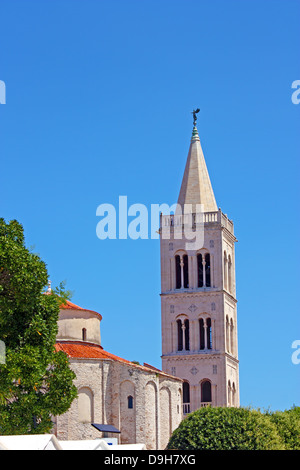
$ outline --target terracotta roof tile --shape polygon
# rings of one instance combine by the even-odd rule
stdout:
[[[176,379],[181,380],[176,377],[171,376],[152,366],[144,364],[143,366],[127,360],[115,355],[108,352],[103,349],[102,346],[93,343],[83,342],[69,342],[56,342],[55,347],[56,351],[62,351],[66,353],[69,358],[96,359],[110,359],[119,362],[125,363],[129,365],[143,370],[147,372],[155,372],[162,375]]]
[[[114,355],[106,351],[104,351],[102,347],[93,343],[73,342],[57,342],[55,346],[56,350],[65,352],[70,358],[80,358],[111,359],[127,363],[131,363],[131,362]]]
[[[101,317],[102,320],[102,315],[99,313],[95,311],[88,309],[83,308],[73,303],[68,300],[65,301],[65,302],[60,305],[60,309],[65,310],[69,310],[69,309],[73,310],[77,310],[90,312],[95,314]]]
[[[65,301],[65,302],[61,304],[61,308],[65,309],[69,309],[84,310],[83,308],[73,303],[68,300]]]

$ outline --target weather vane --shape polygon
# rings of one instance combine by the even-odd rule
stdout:
[[[196,114],[199,113],[200,109],[200,108],[195,109],[197,110],[193,110],[192,115],[193,113],[193,125],[196,126],[197,117]]]

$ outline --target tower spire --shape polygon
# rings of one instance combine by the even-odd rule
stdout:
[[[192,112],[193,116],[193,128],[191,141],[180,192],[178,200],[178,205],[179,203],[184,210],[184,204],[192,204],[193,212],[196,212],[196,204],[202,204],[204,212],[212,212],[218,210],[214,194],[208,172],[204,157],[196,124],[197,118],[196,114],[201,110],[198,108]]]
[[[178,212],[161,218],[160,244],[161,254],[161,314],[162,336],[162,369],[167,373],[171,373],[183,379],[183,414],[185,415],[201,407],[210,406],[239,406],[239,367],[237,341],[237,320],[235,278],[235,252],[234,245],[236,241],[233,224],[217,207],[201,146],[196,123],[196,111],[192,112],[194,119],[192,136],[178,201]],[[164,236],[163,227],[169,227],[168,237]],[[195,217],[181,217],[190,214],[191,210]],[[195,243],[190,245],[192,238]]]

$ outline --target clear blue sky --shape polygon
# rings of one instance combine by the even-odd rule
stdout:
[[[68,288],[74,291],[72,302],[102,313],[102,342],[105,349],[124,358],[161,366],[160,313],[160,257],[158,240],[99,240],[96,236],[96,207],[103,203],[117,204],[119,195],[127,195],[129,204],[173,203],[177,200],[192,131],[191,109],[201,107],[198,129],[218,205],[234,222],[237,239],[236,258],[241,405],[283,410],[299,403],[300,365],[291,364],[292,342],[300,338],[299,317],[299,143],[300,105],[291,103],[292,82],[300,78],[300,0],[101,0],[0,0],[0,79],[6,83],[6,105],[0,105],[1,174],[0,179],[0,214],[7,220],[16,219],[24,225],[27,243],[46,261],[53,286],[66,279]]]

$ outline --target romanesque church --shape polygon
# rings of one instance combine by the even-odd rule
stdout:
[[[59,439],[88,439],[101,437],[91,423],[109,424],[120,430],[120,443],[145,443],[148,449],[164,449],[172,433],[186,415],[203,406],[239,406],[239,379],[237,337],[237,323],[235,277],[235,239],[233,223],[217,206],[202,149],[195,121],[178,201],[179,210],[172,214],[162,214],[160,230],[161,276],[161,303],[162,371],[147,364],[139,365],[106,352],[101,345],[100,324],[102,315],[69,302],[61,308],[59,320],[56,348],[65,352],[76,375],[75,383],[78,389],[78,397],[64,415],[55,418],[55,432]]]

